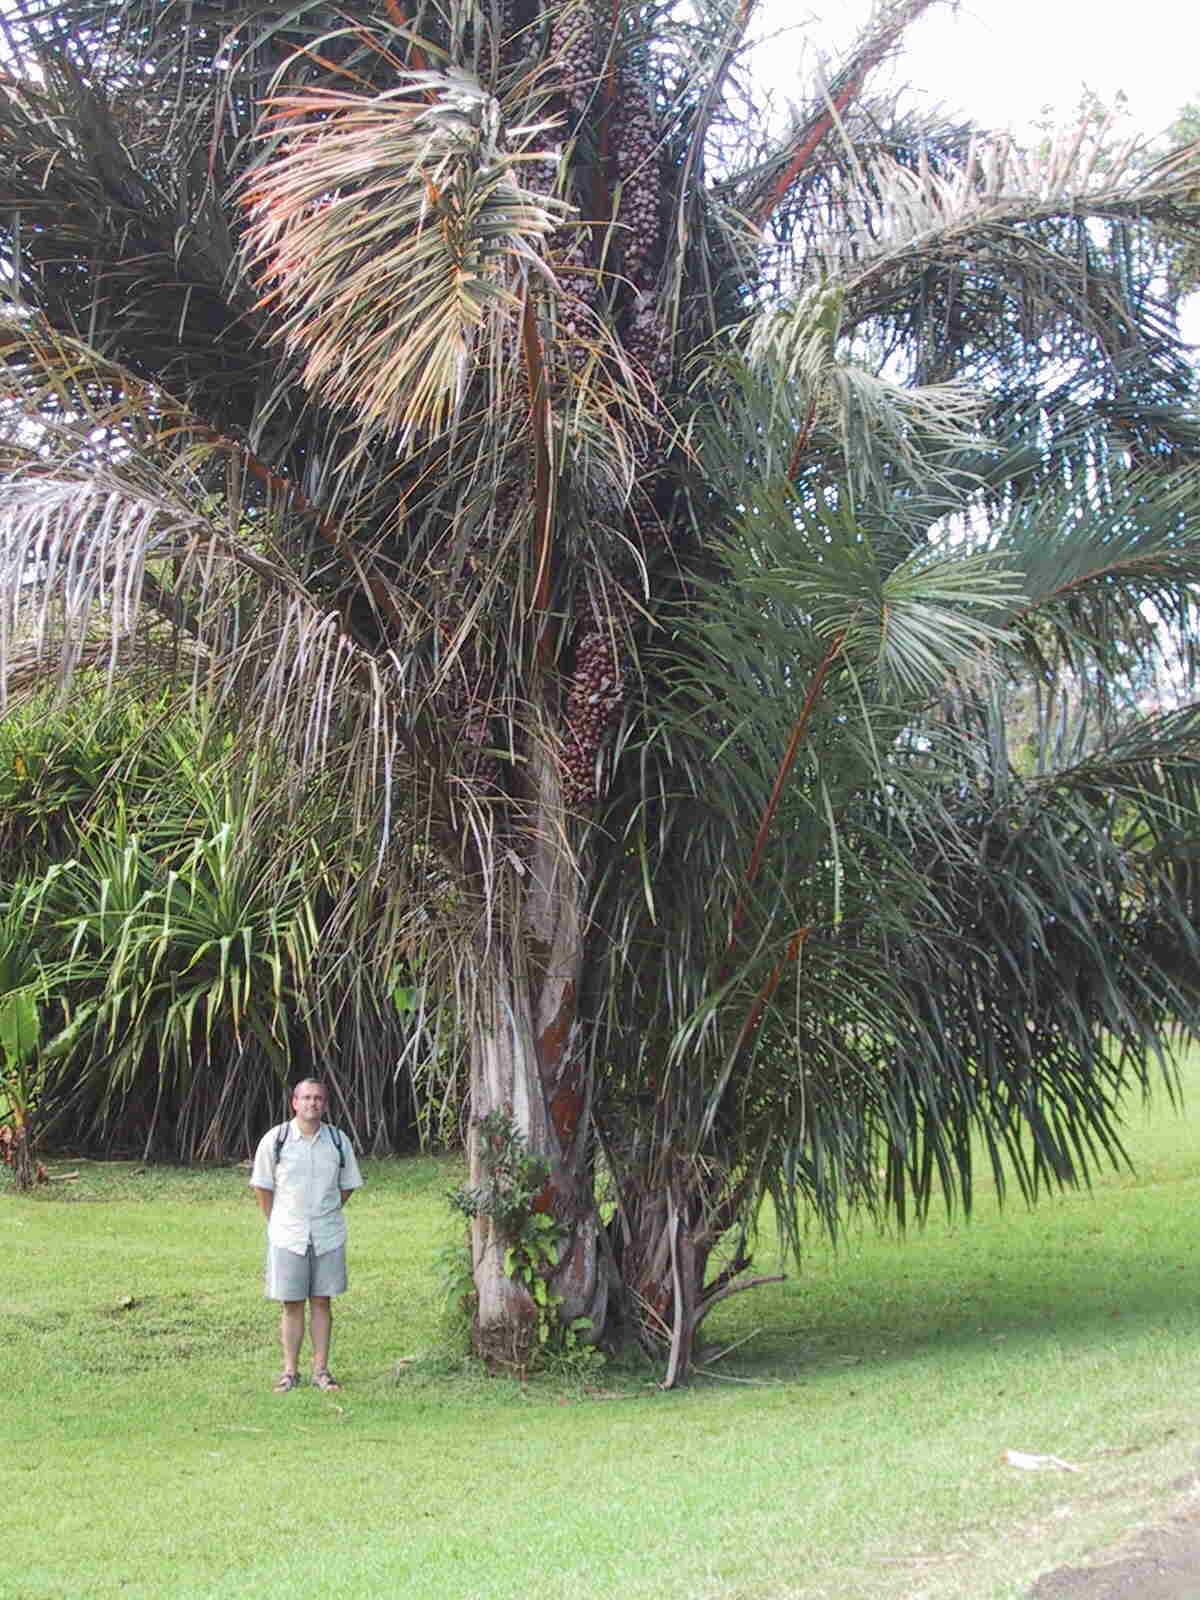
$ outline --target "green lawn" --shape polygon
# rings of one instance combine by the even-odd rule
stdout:
[[[452,1163],[427,1159],[365,1163],[369,1184],[350,1210],[352,1289],[339,1306],[333,1360],[345,1391],[273,1396],[276,1312],[258,1298],[262,1227],[240,1169],[185,1171],[53,1162],[82,1176],[26,1199],[0,1192],[0,1266],[8,1393],[0,1461],[6,1534],[0,1596],[50,1597],[274,1595],[459,1597],[816,1597],[954,1600],[1021,1595],[1039,1571],[1115,1537],[1195,1467],[1199,1390],[1197,1286],[1200,1171],[1196,1116],[1178,1117],[1164,1100],[1128,1121],[1138,1172],[1102,1179],[1093,1191],[1000,1211],[986,1194],[969,1226],[937,1219],[902,1243],[859,1230],[835,1253],[815,1239],[800,1275],[725,1305],[708,1336],[724,1345],[754,1335],[686,1392],[662,1393],[645,1367],[518,1383],[486,1378],[439,1346],[438,1248],[456,1234],[443,1194],[456,1181]],[[1080,1472],[1021,1472],[1001,1460],[1007,1448],[1064,1457]],[[1200,1061],[1188,1064],[1189,1105],[1200,1103]]]

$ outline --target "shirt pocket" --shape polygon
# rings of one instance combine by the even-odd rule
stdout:
[[[312,1173],[314,1181],[320,1189],[329,1188],[336,1193],[339,1174],[339,1161],[337,1152],[330,1140],[321,1139],[315,1146],[312,1152]]]

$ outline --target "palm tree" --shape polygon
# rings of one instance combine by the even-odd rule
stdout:
[[[1148,167],[1082,137],[1030,154],[867,98],[868,79],[931,0],[889,0],[780,133],[749,116],[740,65],[754,0],[612,6],[520,0],[297,4],[27,0],[11,23],[0,196],[13,309],[4,324],[7,691],[86,663],[180,674],[296,765],[339,772],[362,894],[344,910],[345,946],[365,962],[419,961],[431,987],[456,991],[470,1042],[471,1192],[479,1351],[520,1365],[546,1321],[599,1333],[617,1311],[671,1346],[670,1381],[687,1371],[702,1316],[749,1280],[751,1222],[768,1190],[787,1229],[810,1203],[834,1226],[844,1205],[922,1206],[937,1185],[970,1200],[972,1127],[1030,1192],[1113,1152],[1121,1086],[1147,1077],[1165,1026],[1193,1012],[1166,930],[1192,946],[1188,883],[1171,880],[1195,821],[1191,714],[1180,712],[1021,788],[1008,770],[994,708],[1018,660],[1049,674],[1047,643],[1102,682],[1155,650],[1148,616],[1188,629],[1200,554],[1188,369],[1155,284],[1153,224],[1195,224],[1196,150]]]

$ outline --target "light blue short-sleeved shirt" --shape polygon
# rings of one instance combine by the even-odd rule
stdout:
[[[304,1255],[311,1241],[316,1256],[343,1246],[348,1233],[341,1207],[341,1192],[361,1188],[363,1179],[348,1136],[339,1129],[345,1159],[342,1165],[330,1128],[323,1122],[311,1137],[304,1136],[293,1118],[276,1162],[275,1153],[277,1129],[268,1130],[257,1146],[250,1181],[252,1187],[273,1191],[274,1195],[268,1226],[268,1243]]]

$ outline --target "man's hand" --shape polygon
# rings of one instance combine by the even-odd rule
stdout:
[[[254,1191],[259,1208],[265,1218],[269,1220],[273,1207],[274,1191],[255,1186]]]

